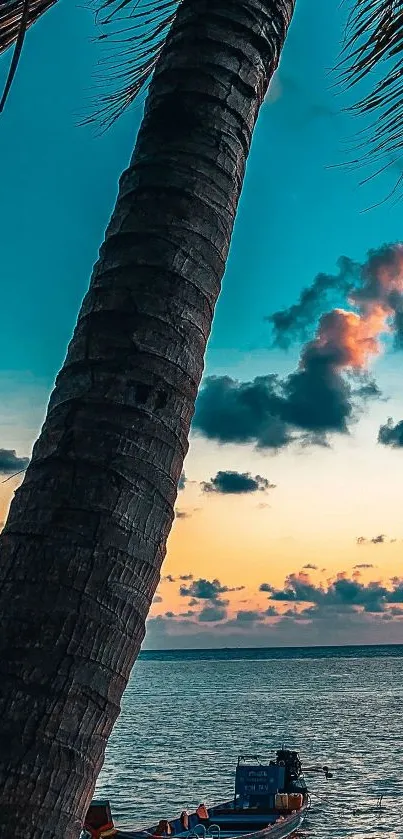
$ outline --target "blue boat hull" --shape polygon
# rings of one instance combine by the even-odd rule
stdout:
[[[233,833],[228,825],[220,834],[220,839],[228,839],[232,836],[236,839],[284,839],[291,836],[302,826],[309,804],[305,802],[302,808],[296,812],[288,814],[283,817],[268,814],[266,824],[258,829],[252,829],[247,814],[238,818],[234,824]],[[169,836],[158,836],[155,825],[139,830],[129,830],[118,829],[117,834],[118,839],[193,839],[197,836],[201,839],[218,839],[216,832],[209,833],[208,826],[204,835],[199,834],[193,829],[200,823],[193,813],[189,818],[189,830],[184,830],[180,820],[176,819],[169,822],[172,832]],[[223,805],[209,809],[209,820],[212,826]],[[242,824],[243,820],[245,824],[244,829]]]

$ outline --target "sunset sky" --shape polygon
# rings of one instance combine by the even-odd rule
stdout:
[[[146,648],[403,642],[403,424],[402,366],[403,308],[402,204],[389,201],[363,213],[386,196],[403,167],[403,162],[393,161],[390,170],[361,188],[358,181],[369,173],[337,167],[348,158],[352,136],[363,124],[341,111],[352,97],[335,93],[329,68],[336,63],[344,17],[337,4],[300,0],[280,66],[262,109],[256,131],[222,293],[216,315],[168,552],[148,624]],[[3,283],[0,326],[0,481],[23,468],[39,431],[54,378],[61,364],[115,198],[118,178],[129,158],[141,116],[141,106],[132,109],[108,132],[98,137],[91,127],[76,127],[88,110],[100,47],[90,40],[95,34],[91,12],[62,1],[29,34],[7,108],[1,117],[0,150],[2,166],[0,226]],[[20,475],[0,484],[0,520],[4,520]],[[10,56],[0,60],[0,78],[5,78]],[[300,306],[302,290],[312,290]]]

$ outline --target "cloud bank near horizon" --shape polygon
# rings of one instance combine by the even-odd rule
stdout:
[[[149,642],[166,646],[191,646],[195,643],[202,646],[225,646],[229,638],[240,646],[284,644],[338,643],[338,639],[343,638],[343,643],[351,642],[352,637],[360,639],[362,643],[378,633],[379,637],[396,642],[403,626],[403,578],[394,577],[387,581],[379,580],[361,582],[361,572],[356,568],[349,577],[344,571],[324,582],[314,583],[306,570],[287,575],[281,588],[277,588],[268,582],[262,582],[258,590],[242,601],[230,595],[247,587],[224,584],[218,579],[190,579],[187,584],[180,583],[178,591],[181,598],[190,598],[185,609],[178,612],[168,611],[161,615],[150,617],[148,621]],[[362,563],[361,568],[368,572],[372,566]]]

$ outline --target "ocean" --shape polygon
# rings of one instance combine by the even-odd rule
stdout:
[[[331,781],[315,775],[307,776],[312,795],[312,807],[303,829],[295,836],[328,839],[338,837],[403,839],[403,646],[208,650],[143,652],[135,666],[122,703],[122,711],[109,742],[104,766],[97,784],[97,797],[109,798],[115,820],[120,826],[143,826],[204,803],[212,803],[231,798],[238,754],[272,755],[283,743],[299,751],[304,764],[327,764],[334,773]],[[381,809],[376,808],[379,795],[383,796]]]

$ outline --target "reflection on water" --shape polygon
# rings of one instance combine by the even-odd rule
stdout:
[[[98,782],[97,794],[110,798],[115,819],[121,826],[133,825],[140,826],[198,805],[202,801],[213,803],[231,797],[238,753],[272,753],[284,742],[300,751],[303,762],[327,763],[334,771],[333,779],[327,782],[311,775],[312,809],[300,835],[324,839],[338,837],[402,839],[403,835],[403,657],[397,653],[386,656],[344,658],[336,655],[322,659],[242,660],[142,660],[137,663],[124,699],[122,712],[108,747],[105,764]],[[379,811],[376,806],[377,798],[383,794],[383,808]]]

